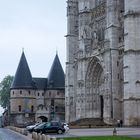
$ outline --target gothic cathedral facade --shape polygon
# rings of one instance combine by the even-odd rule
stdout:
[[[67,3],[67,55],[66,70],[65,93],[65,97],[66,121],[70,122],[85,118],[98,118],[102,119],[105,123],[111,124],[115,121],[119,119],[123,120],[125,125],[140,125],[140,0],[68,0]]]

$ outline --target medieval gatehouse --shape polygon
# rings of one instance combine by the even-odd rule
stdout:
[[[32,77],[26,58],[24,52],[23,52],[15,75],[14,78],[13,82],[11,86],[10,99],[10,124],[16,126],[25,126],[36,122],[43,121],[48,121],[53,120],[64,121],[65,119],[65,81],[64,72],[63,70],[57,54],[56,55],[49,73],[48,78],[42,78]]]

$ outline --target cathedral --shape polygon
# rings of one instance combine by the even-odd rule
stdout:
[[[140,125],[140,0],[67,0],[67,29],[66,42],[67,48],[66,69],[65,92],[65,106],[66,112],[65,117],[67,122],[73,122],[82,119],[89,119],[87,118],[99,119],[108,124],[113,124],[119,120],[123,120],[125,126],[129,126],[136,125]]]
[[[31,72],[28,65],[24,52],[23,52],[20,59],[18,67],[11,86],[10,97],[10,125],[21,127],[24,127],[30,124],[32,124],[36,122],[46,122],[52,120],[64,121],[65,119],[65,78],[63,69],[59,60],[58,54],[57,53],[55,57],[51,68],[48,77],[43,78],[37,77],[32,77]]]

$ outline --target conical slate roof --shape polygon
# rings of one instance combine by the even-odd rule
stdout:
[[[27,62],[24,52],[23,52],[21,57],[20,60],[15,76],[13,82],[11,86],[11,89],[29,89],[27,88],[32,89],[34,88],[32,78],[32,76]]]
[[[61,89],[62,87],[62,90],[65,86],[65,78],[63,69],[61,65],[57,54],[56,55],[52,65],[51,69],[48,76],[48,88],[54,89],[58,89],[56,88]]]

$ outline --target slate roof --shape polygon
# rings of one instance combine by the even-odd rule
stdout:
[[[48,88],[51,89],[64,89],[65,85],[65,78],[63,69],[61,65],[57,54],[56,55],[54,59],[53,63],[48,76]]]
[[[33,80],[35,83],[35,85],[36,89],[43,90],[47,89],[47,78],[33,78]]]
[[[32,78],[32,77],[26,58],[24,52],[23,52],[21,56],[17,70],[11,86],[11,89],[37,89],[41,90],[54,89],[64,89],[65,87],[65,78],[63,69],[61,65],[57,53],[56,55],[51,68],[49,73],[48,78]]]
[[[36,88],[34,86],[34,84],[32,80],[32,76],[27,62],[24,52],[23,52],[21,56],[19,64],[14,78],[11,86],[11,89],[32,89]]]

